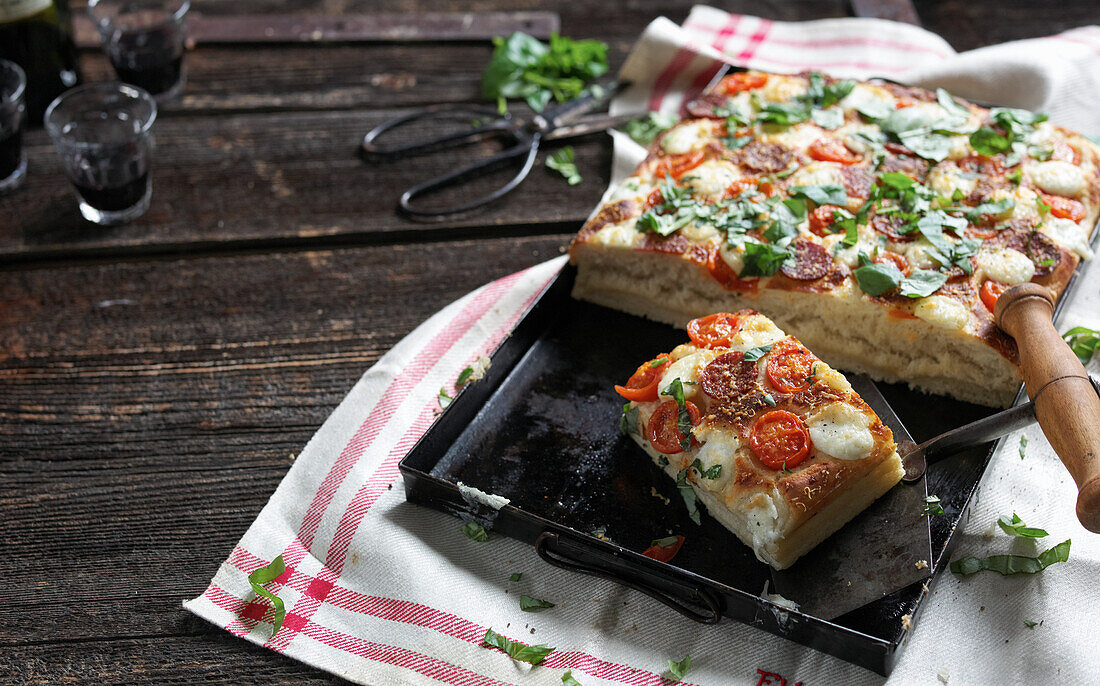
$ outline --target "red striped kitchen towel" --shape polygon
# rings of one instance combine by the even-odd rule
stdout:
[[[405,502],[396,464],[434,419],[440,387],[452,387],[459,371],[493,349],[564,262],[559,258],[492,283],[460,299],[424,323],[367,371],[303,450],[263,510],[200,596],[184,604],[189,610],[239,636],[360,684],[561,684],[566,669],[584,685],[665,684],[666,658],[693,657],[686,684],[880,684],[882,677],[735,622],[702,627],[626,588],[569,574],[541,563],[530,547],[499,536],[480,544],[459,533],[457,519]],[[722,60],[780,71],[819,68],[850,76],[886,75],[947,87],[964,96],[1053,111],[1056,121],[1097,133],[1100,123],[1087,98],[1100,91],[1100,28],[1088,27],[1051,37],[957,54],[941,38],[915,27],[864,18],[784,24],[697,6],[682,27],[658,18],[639,40],[622,71],[636,86],[614,103],[615,110],[677,109],[687,94],[704,86]],[[992,465],[999,478],[985,485],[960,550],[982,550],[988,523],[1012,510],[1063,540],[1073,534],[1072,563],[1052,567],[1038,579],[985,577],[940,583],[891,683],[952,683],[1090,683],[1100,666],[1082,627],[1090,624],[1088,599],[1100,596],[1100,544],[1079,528],[1070,507],[1052,508],[1050,502],[1072,502],[1076,490],[1038,431],[1033,430],[1027,461],[1003,450]],[[288,570],[267,586],[287,603],[283,628],[271,639],[272,605],[252,591],[246,576],[282,554]],[[488,627],[511,639],[556,647],[540,667],[530,668],[480,644]],[[1100,327],[1100,271],[1089,269],[1065,320]],[[632,167],[632,142],[616,136],[615,173],[620,177]],[[520,593],[553,601],[556,608],[536,615],[519,610]],[[1044,622],[1030,630],[1023,620]]]

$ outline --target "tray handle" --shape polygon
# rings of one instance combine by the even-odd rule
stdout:
[[[719,600],[709,590],[697,586],[691,589],[691,600],[705,607],[708,612],[702,613],[685,604],[675,597],[641,581],[626,577],[615,571],[568,558],[560,550],[560,536],[555,532],[543,531],[536,540],[535,550],[544,561],[556,567],[609,580],[642,592],[688,618],[704,624],[717,624],[721,615]],[[558,549],[554,554],[550,552],[551,545]]]

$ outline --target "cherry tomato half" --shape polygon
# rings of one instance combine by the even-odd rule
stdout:
[[[658,406],[651,416],[646,428],[646,436],[656,450],[667,455],[677,454],[683,451],[681,443],[685,437],[678,427],[679,408],[676,402],[671,399]],[[693,402],[687,401],[685,405],[688,412],[691,424],[695,427],[701,420],[701,412]]]
[[[996,302],[1000,296],[1008,288],[1005,284],[991,280],[987,280],[982,285],[980,291],[980,298],[982,302],[991,313],[994,309]]]
[[[698,166],[704,161],[706,154],[702,149],[690,152],[667,156],[660,159],[654,168],[653,173],[656,178],[663,179],[667,173],[675,179],[679,179],[682,175]]]
[[[667,355],[662,355],[649,362],[643,363],[623,386],[616,385],[615,389],[617,393],[627,400],[638,402],[650,402],[658,399],[658,386],[661,378],[671,362],[671,358]]]
[[[687,327],[687,332],[690,338],[697,346],[709,348],[722,347],[729,347],[732,339],[740,329],[741,324],[740,319],[737,315],[729,313],[717,313],[690,321]]]
[[[788,339],[783,339],[775,344],[766,356],[767,361],[766,376],[773,387],[781,393],[790,394],[808,390],[811,384],[810,378],[813,371],[813,364],[819,361],[813,353]]]
[[[766,74],[754,72],[738,72],[724,78],[721,83],[721,88],[727,94],[734,94],[763,87],[766,83],[768,78]]]
[[[808,149],[809,154],[814,160],[835,162],[847,165],[855,164],[861,161],[862,157],[852,152],[840,141],[833,139],[818,139],[811,144]]]
[[[806,459],[811,449],[811,440],[807,426],[796,414],[783,410],[773,410],[758,418],[751,429],[749,440],[750,446],[757,458],[766,466],[773,469],[790,468],[795,467]]]
[[[819,236],[824,236],[831,232],[828,229],[832,224],[834,220],[833,212],[839,208],[834,205],[821,205],[812,211],[809,218],[809,228],[812,233]]]
[[[681,535],[676,535],[675,540],[667,545],[652,545],[643,552],[642,554],[658,561],[665,562],[669,562],[679,551],[685,541],[685,537]]]
[[[1066,197],[1044,194],[1040,194],[1044,203],[1050,206],[1050,213],[1055,217],[1067,219],[1078,222],[1085,218],[1086,214],[1086,207],[1080,202]]]

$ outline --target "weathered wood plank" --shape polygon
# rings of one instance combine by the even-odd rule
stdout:
[[[497,231],[558,233],[576,230],[602,193],[610,171],[610,139],[603,134],[572,142],[585,183],[570,187],[559,174],[543,167],[544,152],[527,181],[501,201],[480,212],[441,225],[412,222],[394,213],[401,190],[439,174],[446,165],[491,153],[488,149],[472,148],[394,162],[367,163],[358,156],[358,144],[368,129],[399,111],[365,113],[329,112],[166,118],[156,124],[157,146],[153,171],[153,199],[149,212],[130,224],[105,230],[82,221],[71,188],[44,131],[31,132],[26,138],[30,170],[25,188],[0,200],[0,261],[126,251],[168,251],[228,244],[308,243],[329,237],[352,241],[390,241],[454,235],[455,229],[492,235]],[[496,175],[493,179],[501,186],[508,176]]]

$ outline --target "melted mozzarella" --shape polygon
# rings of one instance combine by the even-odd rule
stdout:
[[[756,91],[760,97],[769,102],[776,103],[784,103],[804,94],[808,89],[808,84],[803,78],[771,75],[763,87]]]
[[[1029,164],[1026,171],[1034,184],[1045,192],[1068,197],[1075,197],[1082,193],[1087,185],[1084,173],[1079,167],[1061,160],[1053,160]]]
[[[620,200],[636,198],[646,198],[655,187],[651,184],[647,183],[638,177],[632,176],[622,182],[608,199],[608,202],[615,202]]]
[[[856,460],[866,458],[874,448],[874,439],[869,428],[870,420],[865,414],[846,404],[835,403],[827,406],[807,419],[811,440],[816,451],[841,460]]]
[[[1021,186],[1016,189],[1014,197],[1015,205],[1011,211],[1009,218],[1019,220],[1033,220],[1038,218],[1038,207],[1037,202],[1039,198],[1036,192],[1029,188]]]
[[[784,332],[774,325],[769,319],[762,317],[750,317],[745,319],[740,330],[732,340],[730,350],[744,352],[753,348],[772,344],[785,337]]]
[[[699,349],[698,351],[678,359],[667,367],[658,388],[662,392],[660,397],[665,400],[673,397],[662,394],[674,380],[679,378],[683,384],[685,399],[691,400],[697,397],[701,392],[700,387],[697,383],[691,384],[686,382],[697,382],[703,370],[718,354],[712,349]]]
[[[915,316],[936,326],[952,330],[963,330],[970,321],[971,314],[963,304],[949,297],[937,295],[933,295],[921,299],[912,311]]]
[[[832,185],[844,187],[844,178],[842,172],[843,165],[833,162],[826,162],[817,161],[804,165],[789,177],[789,186]]]
[[[1035,271],[1035,265],[1027,256],[1017,250],[1005,248],[996,248],[986,249],[982,248],[977,257],[978,267],[983,270],[988,278],[1007,285],[1013,285],[1030,281]]]
[[[1040,230],[1059,244],[1074,252],[1083,259],[1092,259],[1093,253],[1088,241],[1089,231],[1086,227],[1069,219],[1059,218],[1048,216],[1040,226]]]
[[[888,91],[882,88],[866,84],[856,84],[848,95],[840,101],[841,106],[849,110],[858,107],[865,108],[869,105],[873,107],[878,106],[887,111],[894,111],[896,104],[896,98]]]
[[[734,273],[739,275],[744,267],[744,247],[739,245],[732,247],[727,244],[723,243],[719,250],[719,254],[722,259]]]
[[[965,195],[969,195],[974,190],[977,183],[976,178],[967,178],[963,173],[954,163],[945,162],[939,164],[930,171],[927,180],[927,185],[939,194],[950,197],[957,189]]]
[[[663,150],[669,154],[683,154],[704,147],[712,135],[712,125],[710,121],[703,119],[684,123],[676,126],[666,133],[660,144]]]
[[[922,236],[916,240],[907,244],[904,248],[904,255],[913,267],[919,269],[938,269],[939,263],[929,255],[936,250],[934,247],[927,239]]]
[[[727,429],[717,428],[704,424],[694,430],[694,436],[702,443],[694,456],[700,460],[704,471],[717,465],[721,465],[721,473],[717,479],[700,478],[695,480],[696,483],[711,490],[719,490],[737,470],[734,459],[741,445],[736,433]]]
[[[736,168],[732,163],[722,160],[708,160],[691,171],[683,178],[683,182],[691,188],[694,195],[711,200],[717,200],[721,198],[732,183],[740,177]]]
[[[596,244],[612,247],[633,247],[641,236],[636,229],[637,218],[631,218],[621,222],[603,227],[592,236],[591,241]]]
[[[821,238],[821,244],[825,249],[836,261],[844,264],[853,269],[859,266],[858,256],[860,251],[870,256],[877,244],[877,233],[867,225],[858,225],[857,230],[857,244],[850,246],[844,246],[837,248],[846,236],[844,232],[833,234],[829,234]]]
[[[781,127],[773,132],[767,132],[774,127],[767,125],[764,133],[759,136],[761,141],[780,143],[790,148],[798,150],[804,150],[823,135],[822,129],[812,122],[804,122],[788,127]]]

